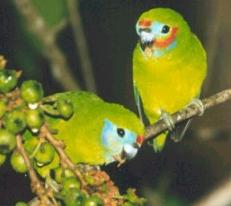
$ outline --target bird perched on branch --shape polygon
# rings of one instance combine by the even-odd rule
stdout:
[[[190,29],[188,24],[179,13],[171,9],[165,8],[155,8],[143,13],[139,18],[136,27],[136,31],[139,37],[139,41],[134,49],[133,58],[133,75],[135,99],[141,116],[141,105],[140,98],[142,101],[144,111],[150,123],[154,123],[162,117],[169,126],[170,131],[174,129],[174,125],[171,120],[170,114],[175,112],[192,103],[196,105],[203,113],[203,108],[198,98],[200,94],[203,81],[206,75],[207,66],[205,50],[196,36]],[[154,140],[153,145],[155,151],[161,151],[165,143],[167,133],[162,133]],[[175,136],[175,140],[178,141],[182,138],[182,134],[179,137]]]
[[[70,119],[66,120],[50,116],[48,119],[49,127],[53,130],[57,130],[55,137],[64,141],[65,145],[65,150],[74,163],[83,163],[95,165],[107,164],[118,160],[120,165],[124,160],[133,158],[136,154],[143,140],[144,127],[142,123],[136,115],[122,106],[117,104],[109,103],[105,102],[97,96],[88,92],[72,91],[70,92],[58,93],[49,97],[44,100],[49,106],[51,102],[57,103],[61,101],[70,102],[73,106],[73,115]]]

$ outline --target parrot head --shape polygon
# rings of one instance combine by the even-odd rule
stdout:
[[[166,8],[156,8],[148,11],[142,14],[139,18],[136,25],[136,31],[140,39],[140,47],[144,55],[148,57],[160,57],[174,50],[179,45],[183,45],[190,35],[190,29],[188,25],[180,14],[170,9]]]
[[[137,153],[143,141],[143,136],[139,136],[134,132],[126,128],[121,127],[117,125],[111,121],[105,118],[101,135],[102,142],[106,152],[105,154],[106,156],[106,162],[107,164],[111,162],[116,161],[118,157],[122,159],[130,159],[134,157]]]

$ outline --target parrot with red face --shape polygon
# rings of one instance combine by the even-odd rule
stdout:
[[[189,25],[179,13],[169,8],[155,8],[141,14],[136,25],[136,31],[139,37],[139,41],[136,45],[133,55],[133,78],[135,98],[138,109],[141,117],[141,101],[143,106],[145,115],[152,125],[160,119],[164,119],[170,130],[174,130],[174,125],[170,115],[192,103],[198,106],[198,108],[203,112],[203,106],[198,98],[201,92],[201,87],[206,75],[207,70],[206,53],[201,43],[196,36],[190,29]],[[153,146],[155,151],[160,151],[163,149],[168,132],[164,132],[154,139]],[[177,142],[182,138],[182,134],[178,137],[174,137]]]

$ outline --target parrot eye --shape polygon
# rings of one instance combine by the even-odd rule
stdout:
[[[164,33],[165,34],[169,32],[170,28],[168,25],[164,25],[162,28],[161,33]]]
[[[121,137],[123,137],[125,134],[125,130],[121,128],[117,128],[117,134]]]

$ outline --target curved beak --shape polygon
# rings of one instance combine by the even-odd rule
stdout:
[[[140,40],[140,45],[142,50],[145,51],[147,49],[151,49],[154,43],[154,37],[151,29],[152,21],[148,19],[142,19],[137,23],[136,28],[138,36],[139,34]]]
[[[136,140],[137,141],[132,144],[133,145],[129,144],[125,144],[122,151],[122,157],[126,159],[131,159],[136,156],[136,155],[144,140],[144,136],[143,135],[139,135],[140,136],[137,136]]]
[[[132,159],[137,154],[139,146],[135,143],[132,145],[128,144],[124,145],[122,153],[122,157],[124,157],[126,159]]]
[[[138,25],[138,34],[140,38],[140,41],[142,49],[145,49],[145,47],[151,47],[153,45],[154,41],[154,37],[152,33],[150,28],[140,28]]]

